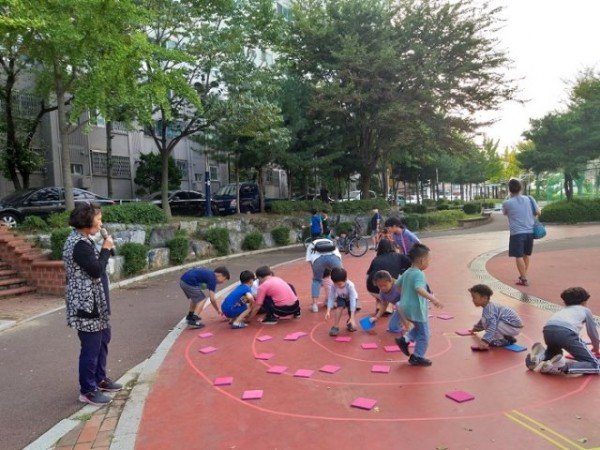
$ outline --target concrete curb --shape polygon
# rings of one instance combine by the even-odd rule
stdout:
[[[132,390],[121,415],[114,433],[110,448],[112,450],[134,450],[135,444],[140,423],[142,418],[145,402],[155,380],[159,369],[167,354],[179,336],[186,327],[186,322],[183,318],[177,325],[165,338],[161,343],[155,352],[146,362],[136,384]],[[218,297],[222,297],[227,294],[236,287],[239,283],[231,285],[219,292]],[[304,259],[305,258],[297,258],[292,260],[271,266],[273,268],[282,267],[280,266]]]

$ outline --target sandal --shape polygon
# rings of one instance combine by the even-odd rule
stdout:
[[[350,323],[347,324],[347,329],[349,332],[353,332],[357,331],[356,327],[355,327]]]
[[[521,277],[520,276],[516,282],[516,285],[525,286],[529,286],[528,280],[524,278]]]
[[[236,323],[235,322],[231,324],[231,328],[234,329],[240,329],[244,328],[248,326],[249,325],[244,322],[242,322]]]
[[[334,326],[334,327],[331,328],[329,332],[329,336],[337,336],[339,333],[339,328]]]

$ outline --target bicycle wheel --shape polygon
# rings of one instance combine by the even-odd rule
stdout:
[[[350,241],[348,248],[349,252],[352,256],[359,257],[363,255],[368,251],[369,247],[369,239],[362,237],[356,237]]]

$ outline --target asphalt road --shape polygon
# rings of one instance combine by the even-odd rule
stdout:
[[[77,362],[79,343],[76,332],[66,326],[64,309],[22,324],[0,333],[0,449],[5,450],[20,449],[37,438],[61,420],[73,414],[83,405],[77,401],[78,393]],[[111,378],[117,379],[130,369],[149,357],[169,332],[187,312],[188,303],[177,284],[182,271],[141,282],[126,288],[111,291],[112,316],[111,321],[113,331],[108,364]],[[305,256],[302,247],[257,255],[236,257],[210,266],[226,265],[232,274],[232,282],[236,282],[241,270],[248,269],[253,270],[264,264],[272,265]]]
[[[73,414],[83,405],[78,402],[77,360],[79,349],[79,343],[76,333],[65,325],[64,309],[22,324],[0,333],[0,449],[5,450],[20,449],[37,438],[61,420]],[[186,313],[188,304],[178,285],[181,271],[159,277],[111,292],[112,317],[111,321],[113,332],[109,353],[108,367],[111,378],[117,379],[127,371],[149,357],[172,328]],[[253,270],[264,264],[273,265],[304,256],[304,248],[298,247],[251,256],[240,256],[212,266],[223,264],[230,268],[233,278],[230,282],[236,282],[240,271],[246,269]],[[495,213],[493,222],[484,226],[465,230],[451,230],[442,232],[420,233],[422,238],[455,234],[468,234],[507,229],[506,219]]]

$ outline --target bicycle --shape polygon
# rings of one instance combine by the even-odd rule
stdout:
[[[354,227],[350,234],[346,235],[341,233],[340,236],[337,240],[338,249],[342,252],[357,257],[363,256],[369,250],[370,240],[362,235],[362,227],[359,222],[355,218]]]

